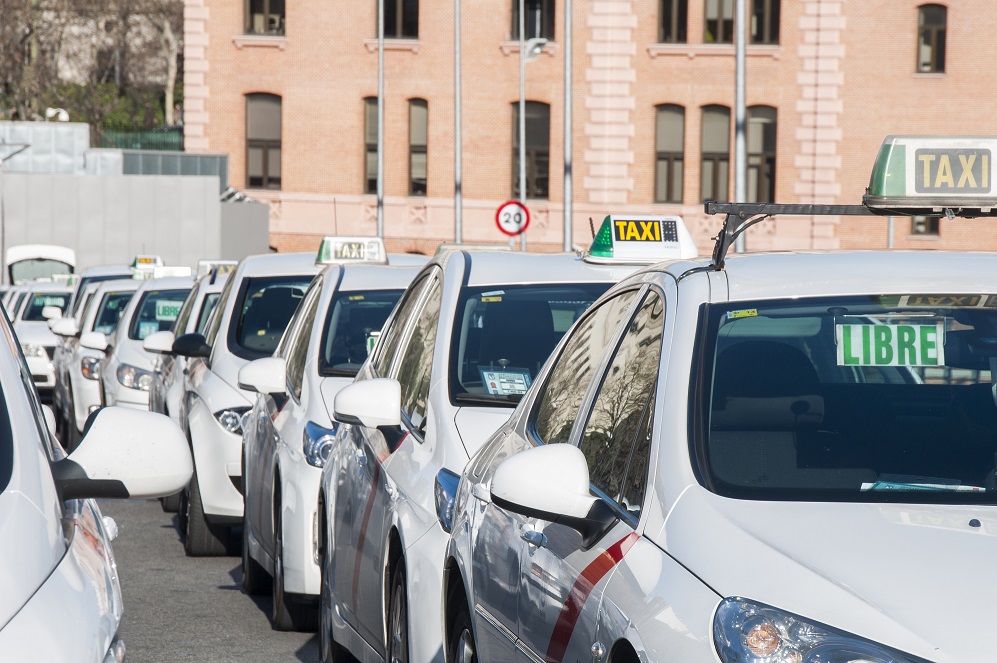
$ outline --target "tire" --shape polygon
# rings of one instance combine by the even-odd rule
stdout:
[[[408,608],[404,562],[400,559],[394,567],[392,575],[391,588],[389,595],[388,613],[386,617],[387,629],[387,652],[386,663],[409,663]]]
[[[244,593],[251,596],[264,595],[271,589],[272,581],[269,575],[259,563],[249,555],[248,535],[249,528],[248,517],[244,516],[242,543],[242,577],[241,586]]]
[[[178,512],[181,504],[181,493],[177,493],[166,497],[160,498],[161,506],[163,511],[169,513],[174,513]]]
[[[452,628],[447,631],[450,635],[451,641],[447,643],[447,654],[446,659],[447,663],[476,663],[476,646],[469,612],[461,596],[461,606],[455,617]]]
[[[272,586],[273,592],[272,626],[277,631],[313,631],[317,629],[318,613],[316,606],[306,602],[298,600],[284,591],[282,524],[280,516],[280,505],[275,507],[274,524],[274,570]]]
[[[200,493],[196,469],[191,478],[187,494],[185,551],[187,555],[193,557],[226,555],[228,550],[227,543],[230,533],[229,529],[208,523],[205,518]]]

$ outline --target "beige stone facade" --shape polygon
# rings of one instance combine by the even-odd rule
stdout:
[[[373,234],[376,229],[376,197],[365,193],[364,99],[377,96],[376,1],[289,0],[283,36],[245,35],[244,3],[215,0],[185,0],[185,141],[188,150],[230,154],[230,183],[271,204],[271,241],[280,250],[313,249],[323,234]],[[778,44],[747,46],[747,106],[770,106],[776,111],[775,202],[859,204],[879,145],[887,134],[997,134],[988,93],[997,75],[997,45],[981,38],[997,21],[991,0],[966,0],[948,7],[944,73],[917,73],[919,2],[912,0],[782,0]],[[573,243],[587,245],[591,237],[588,220],[619,213],[681,213],[700,247],[707,251],[721,219],[704,216],[700,196],[701,108],[708,105],[734,106],[734,46],[706,43],[705,0],[688,0],[685,43],[659,43],[659,0],[573,0]],[[419,0],[418,39],[388,39],[385,54],[384,233],[391,249],[431,252],[438,242],[454,238],[454,37],[452,0]],[[511,0],[462,2],[463,236],[469,242],[504,241],[494,222],[495,209],[513,194],[513,106],[519,99],[518,43],[511,40]],[[549,198],[527,201],[533,215],[526,243],[534,250],[559,250],[563,242],[563,139],[564,7],[555,1],[554,39],[526,70],[526,99],[550,104]],[[884,248],[889,240],[886,218],[781,218],[761,223],[747,234],[748,250],[803,248]],[[281,97],[281,190],[253,190],[246,181],[246,94],[267,93]],[[656,108],[661,103],[685,108],[682,203],[655,203]],[[893,243],[898,248],[997,249],[997,233],[980,230],[985,221],[941,220],[937,234],[913,235],[910,219],[894,222]],[[427,196],[409,196],[409,99],[428,103]],[[730,162],[735,154],[731,125]]]

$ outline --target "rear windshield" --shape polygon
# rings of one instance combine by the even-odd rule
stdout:
[[[253,359],[273,354],[285,329],[313,278],[312,275],[251,278],[244,280],[234,311],[239,315],[233,315],[229,343],[230,349],[239,356],[246,359]]]
[[[45,307],[52,306],[59,308],[64,313],[72,293],[37,292],[32,294],[30,299],[25,306],[21,318],[25,321],[45,321],[42,312]]]
[[[982,295],[906,295],[751,302],[709,307],[702,339],[706,354],[695,394],[700,399],[696,454],[702,480],[716,493],[742,499],[930,503],[997,503],[997,297]]]
[[[106,293],[100,303],[94,322],[93,330],[105,334],[109,334],[113,333],[124,310],[134,294],[134,291],[127,291],[123,292],[114,292]]]
[[[578,283],[574,284],[544,284],[475,288],[464,288],[456,310],[450,361],[450,379],[451,400],[456,403],[491,405],[505,405],[519,401],[565,332],[611,284]]]
[[[357,292],[338,292],[330,306],[324,329],[320,360],[320,374],[327,376],[337,376],[354,377],[375,345],[385,321],[404,292],[400,289]]]
[[[195,332],[203,335],[211,314],[214,310],[221,293],[211,293],[206,295],[198,316]]]
[[[37,258],[18,261],[9,265],[9,271],[11,282],[16,284],[41,279],[51,279],[56,275],[65,275],[73,273],[73,267],[66,263],[55,259]]]
[[[133,340],[143,340],[152,333],[170,330],[190,289],[150,290],[144,292],[131,318],[128,337]]]

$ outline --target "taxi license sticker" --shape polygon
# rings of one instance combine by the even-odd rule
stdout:
[[[501,370],[491,370],[479,369],[485,389],[489,395],[520,395],[525,393],[531,384],[530,372],[524,369],[512,368],[506,368]]]
[[[727,312],[727,319],[737,319],[749,317],[754,317],[758,316],[757,309],[746,309],[744,310],[731,311]]]
[[[181,302],[171,301],[157,301],[155,305],[155,316],[157,321],[174,321],[178,316],[181,306]]]
[[[932,325],[902,324],[835,324],[837,350],[837,366],[944,366],[944,321]]]
[[[985,488],[968,485],[963,485],[957,480],[940,478],[883,474],[874,482],[866,482],[861,484],[861,490],[866,491],[925,491],[948,492],[985,492]]]
[[[485,296],[483,295],[480,300],[484,303],[488,303],[501,302],[502,300],[502,296]]]
[[[348,297],[348,301],[362,301],[366,298],[365,297],[364,295],[354,295]]]
[[[65,305],[65,299],[62,297],[45,296],[42,301],[44,306],[54,306],[61,307]]]
[[[367,334],[366,343],[368,357],[372,353],[380,336],[381,332],[379,331],[373,331]]]
[[[160,327],[159,323],[155,321],[143,321],[139,323],[139,336],[143,339],[148,336],[159,331]]]

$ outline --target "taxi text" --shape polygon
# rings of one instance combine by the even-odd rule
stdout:
[[[923,148],[915,150],[915,190],[919,193],[943,193],[948,192],[971,193],[986,193],[990,192],[991,151],[987,149],[931,149]]]

